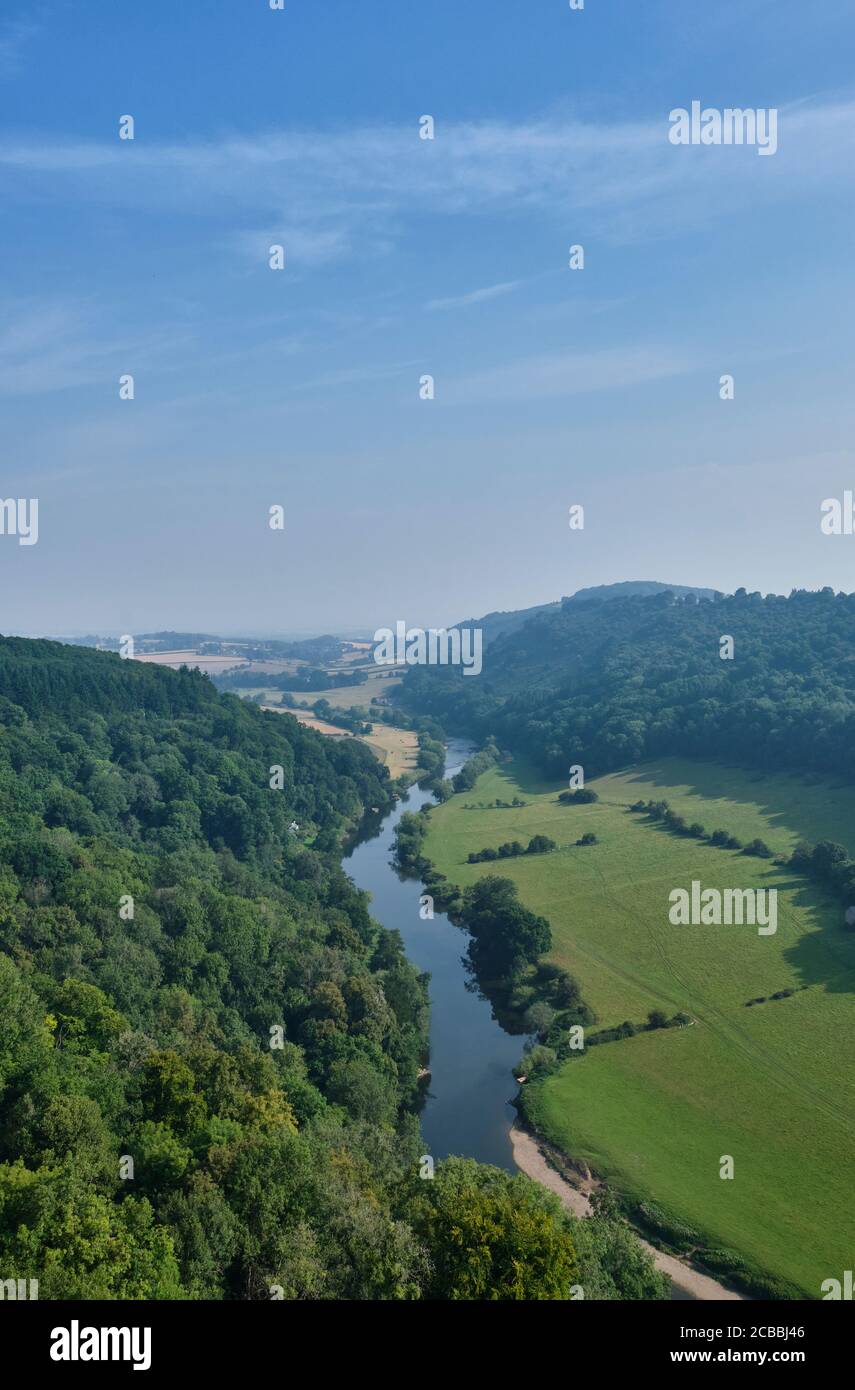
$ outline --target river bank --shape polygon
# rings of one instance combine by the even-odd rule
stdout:
[[[566,1208],[581,1219],[591,1214],[589,1194],[598,1184],[593,1178],[582,1179],[580,1187],[573,1186],[551,1165],[539,1140],[515,1123],[509,1131],[515,1165],[530,1178],[556,1193]],[[657,1268],[671,1278],[674,1290],[673,1297],[682,1299],[724,1301],[745,1301],[744,1296],[725,1287],[712,1278],[694,1269],[682,1260],[657,1249],[639,1236],[640,1242],[651,1255]]]

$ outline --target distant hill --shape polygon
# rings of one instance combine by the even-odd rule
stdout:
[[[568,599],[546,608],[490,642],[479,677],[467,679],[459,666],[414,667],[406,674],[401,697],[406,709],[438,717],[449,730],[483,738],[492,734],[502,746],[525,754],[550,775],[562,776],[570,763],[582,763],[592,775],[653,756],[681,754],[765,767],[836,773],[845,779],[855,778],[855,595],[796,591],[788,597],[738,591],[706,602],[695,597],[698,591],[676,592],[664,586],[655,594]],[[721,660],[721,644],[725,635],[734,642],[733,660]]]
[[[633,596],[641,596],[645,597],[669,591],[678,597],[693,595],[700,599],[712,600],[723,596],[720,591],[699,587],[667,584],[657,581],[627,581],[581,589],[572,596],[572,601],[577,602],[595,599],[615,599]]]
[[[519,630],[529,621],[544,614],[557,613],[564,604],[596,600],[608,600],[637,596],[648,597],[659,593],[670,592],[679,597],[693,595],[698,598],[712,600],[723,595],[714,589],[680,585],[672,585],[656,581],[626,581],[617,583],[584,588],[572,595],[552,602],[519,610],[493,611],[479,618],[469,618],[455,625],[460,628],[479,628],[483,634],[483,642],[486,647],[498,638]]]
[[[477,628],[482,631],[484,646],[488,645],[499,637],[516,631],[531,619],[542,614],[558,611],[561,605],[561,600],[520,610],[496,611],[479,618],[469,618],[455,625],[460,629]]]

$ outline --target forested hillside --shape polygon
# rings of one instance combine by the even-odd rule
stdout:
[[[793,768],[855,775],[855,595],[798,591],[787,597],[737,593],[710,601],[670,595],[566,601],[489,645],[480,677],[466,680],[458,667],[413,668],[405,677],[403,697],[407,707],[441,718],[448,728],[482,737],[493,734],[503,746],[527,755],[549,776],[565,776],[569,764],[581,763],[592,776],[662,753],[695,755],[769,768]],[[721,659],[721,638],[733,637],[733,660]]]
[[[621,1223],[603,1215],[576,1238],[555,1199],[526,1180],[463,1161],[440,1164],[432,1181],[424,1181],[417,1115],[418,1069],[426,1054],[426,983],[405,959],[398,934],[379,927],[338,863],[339,835],[368,807],[388,804],[387,773],[357,741],[329,742],[291,720],[220,695],[199,672],[166,670],[56,643],[0,639],[0,1268],[0,1279],[38,1279],[41,1299],[148,1298],[568,1298],[571,1279],[583,1277],[602,1297],[662,1297],[663,1284]]]

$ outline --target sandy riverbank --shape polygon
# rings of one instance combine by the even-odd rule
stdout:
[[[590,1214],[590,1202],[585,1190],[577,1189],[569,1183],[549,1164],[536,1139],[515,1124],[510,1131],[514,1160],[518,1168],[528,1176],[556,1193],[564,1205],[579,1218]],[[669,1276],[683,1297],[700,1300],[731,1301],[743,1301],[744,1296],[729,1290],[712,1278],[695,1270],[678,1258],[664,1253],[642,1240],[643,1244],[653,1257],[657,1269]],[[590,1189],[593,1184],[582,1184]]]

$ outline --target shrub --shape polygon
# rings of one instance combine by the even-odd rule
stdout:
[[[760,838],[755,838],[744,848],[742,852],[747,855],[758,857],[768,858],[772,857],[772,852],[766,844]]]

